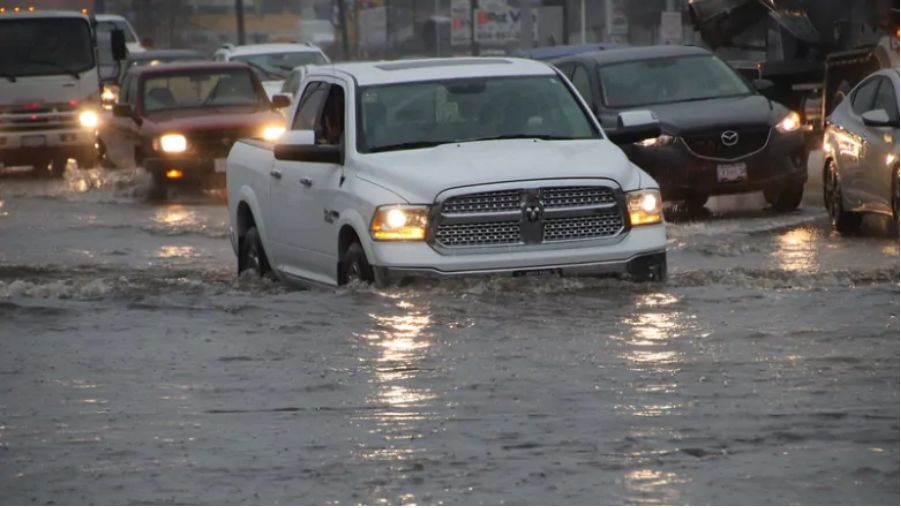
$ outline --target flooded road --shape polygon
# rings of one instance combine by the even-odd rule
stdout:
[[[69,172],[61,182],[6,175],[0,188],[0,503],[88,503],[313,504],[348,503],[519,504],[532,503],[895,504],[899,497],[899,248],[883,220],[868,220],[863,237],[845,239],[832,234],[813,185],[803,211],[771,214],[757,196],[711,200],[704,220],[679,219],[668,228],[671,279],[666,285],[639,285],[612,280],[541,278],[451,280],[380,290],[365,288],[295,290],[273,282],[236,278],[222,194],[185,193],[164,204],[147,202],[145,176],[129,172]]]

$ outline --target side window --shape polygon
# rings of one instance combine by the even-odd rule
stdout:
[[[882,109],[886,111],[893,122],[897,124],[899,120],[898,101],[895,96],[894,86],[890,79],[884,77],[879,80],[880,84],[876,95],[874,109]]]
[[[574,70],[572,78],[573,85],[575,86],[578,91],[590,106],[594,107],[593,93],[590,80],[588,73],[582,65],[577,65]]]
[[[311,82],[305,89],[300,101],[291,129],[294,130],[313,130],[316,126],[319,115],[329,87],[325,83],[319,82]]]
[[[873,106],[876,93],[880,80],[878,79],[870,79],[856,90],[852,98],[852,109],[858,116],[873,109]]]
[[[339,85],[331,85],[329,88],[328,98],[325,102],[319,122],[316,128],[316,144],[327,145],[337,145],[341,144],[344,134],[345,124],[345,96],[343,88]]]

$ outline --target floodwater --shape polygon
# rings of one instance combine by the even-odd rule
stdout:
[[[757,196],[711,200],[708,218],[678,218],[669,228],[670,281],[663,285],[638,285],[614,280],[539,278],[473,279],[415,283],[401,288],[298,289],[236,275],[222,193],[181,193],[165,204],[147,201],[147,176],[131,171],[79,171],[71,167],[62,181],[13,174],[0,176],[0,499],[1,503],[392,504],[644,504],[896,504],[899,498],[899,246],[885,221],[868,219],[864,235],[846,240],[831,232],[813,184],[803,210],[788,214],[769,213]]]

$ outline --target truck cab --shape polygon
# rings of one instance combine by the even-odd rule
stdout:
[[[49,12],[0,13],[0,166],[31,166],[39,170],[49,170],[58,177],[63,173],[68,159],[73,158],[83,167],[93,166],[97,158],[97,130],[100,120],[100,88],[97,53],[97,41],[92,19],[78,12]],[[114,58],[123,59],[126,51],[122,33],[110,37]]]

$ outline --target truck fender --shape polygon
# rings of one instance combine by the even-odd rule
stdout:
[[[243,185],[238,193],[238,203],[246,203],[249,208],[254,219],[255,225],[258,231],[266,253],[271,256],[271,250],[269,246],[267,229],[259,202],[254,191],[250,185]],[[239,236],[238,223],[238,206],[234,208],[232,220],[234,225],[234,239],[233,244],[237,250]]]
[[[366,255],[367,259],[372,260],[374,256],[369,238],[369,219],[365,219],[356,209],[350,208],[344,210],[341,214],[337,230],[340,232],[345,226],[350,226],[356,233],[360,240],[361,245]],[[337,250],[338,244],[336,240],[335,247],[336,258],[340,258],[340,254]]]

